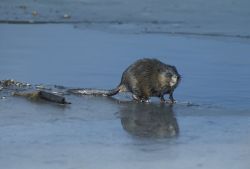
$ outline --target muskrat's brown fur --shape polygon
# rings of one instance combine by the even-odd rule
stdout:
[[[112,96],[120,92],[125,92],[127,91],[132,93],[135,100],[142,101],[148,101],[151,96],[160,97],[161,101],[165,101],[164,96],[165,94],[169,94],[169,98],[172,104],[174,102],[173,93],[175,89],[178,85],[181,77],[174,66],[169,65],[165,64],[160,61],[156,59],[140,59],[128,67],[123,73],[120,84],[114,89],[110,90],[105,90],[83,89],[74,89],[70,92],[81,94],[94,95]]]

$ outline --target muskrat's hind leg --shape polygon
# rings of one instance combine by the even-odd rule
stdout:
[[[133,100],[137,101],[141,101],[140,100],[137,95],[133,94],[132,96]]]
[[[134,94],[133,93],[132,97],[135,101],[142,102],[149,102],[149,99],[147,98],[140,97]]]
[[[161,95],[160,98],[161,103],[165,103],[164,95]]]

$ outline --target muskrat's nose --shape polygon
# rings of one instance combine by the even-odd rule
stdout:
[[[170,84],[170,86],[173,86],[178,83],[178,76],[174,75],[171,77]]]
[[[181,75],[177,75],[177,80],[179,80],[183,77]]]

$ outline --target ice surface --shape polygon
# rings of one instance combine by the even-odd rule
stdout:
[[[179,102],[172,107],[159,104],[159,100],[153,99],[151,103],[145,104],[137,104],[129,101],[132,96],[128,94],[116,96],[119,101],[105,97],[81,96],[65,96],[73,104],[64,106],[54,104],[30,102],[22,98],[8,97],[0,99],[0,166],[7,169],[47,168],[55,169],[84,168],[92,169],[99,168],[115,168],[119,169],[128,168],[171,168],[175,169],[186,168],[213,168],[244,169],[249,167],[250,149],[250,133],[249,80],[250,74],[249,69],[250,61],[248,55],[250,48],[249,42],[245,40],[228,38],[205,38],[174,36],[159,34],[125,34],[111,33],[75,28],[71,25],[16,25],[0,24],[1,35],[0,44],[0,79],[11,78],[32,84],[39,84],[62,85],[70,87],[92,87],[109,89],[117,85],[124,69],[138,58],[147,57],[155,57],[167,63],[175,65],[184,78],[176,90],[175,97]]]

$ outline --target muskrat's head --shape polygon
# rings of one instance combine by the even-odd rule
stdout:
[[[166,68],[166,70],[161,73],[162,83],[164,78],[164,83],[167,83],[169,87],[173,88],[178,87],[176,86],[180,83],[181,77],[181,76],[178,72],[175,66],[171,66],[169,64]]]

